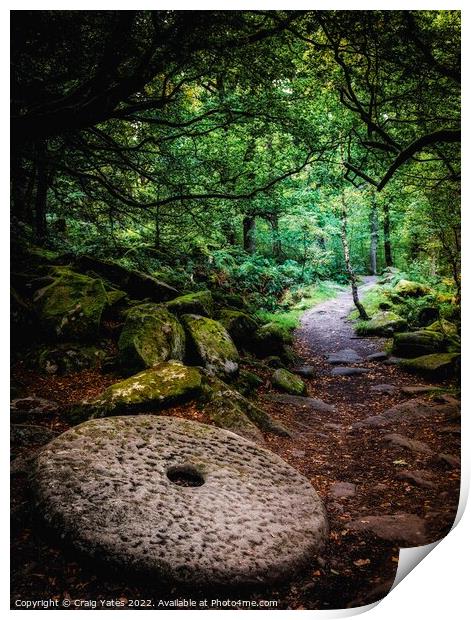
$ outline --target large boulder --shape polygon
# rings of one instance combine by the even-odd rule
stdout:
[[[407,321],[402,317],[391,311],[381,311],[374,314],[369,321],[362,321],[357,328],[357,332],[363,335],[389,336],[393,333],[407,328]]]
[[[273,386],[293,395],[302,396],[307,393],[306,385],[300,377],[283,368],[278,368],[273,374],[271,380]]]
[[[411,359],[405,359],[400,361],[399,365],[406,370],[410,372],[419,374],[428,378],[443,379],[459,375],[460,369],[460,353],[446,353],[438,353],[421,356]]]
[[[185,335],[183,327],[175,317],[163,306],[151,303],[136,305],[127,312],[126,321],[120,336],[118,344],[120,361],[123,368],[131,372],[152,367],[160,362],[170,360],[183,360],[185,352]]]
[[[166,304],[169,311],[178,315],[179,316],[185,314],[194,314],[209,317],[213,317],[213,300],[211,292],[207,290],[205,290],[177,297]]]
[[[421,297],[427,295],[431,293],[431,289],[427,286],[417,282],[411,281],[405,279],[401,279],[394,288],[394,292],[401,297]]]
[[[236,345],[245,348],[249,348],[252,344],[254,338],[254,334],[258,328],[258,323],[253,317],[246,313],[228,308],[224,308],[220,313],[218,319],[228,332]]]
[[[99,275],[128,293],[131,298],[142,300],[148,298],[154,301],[163,302],[177,297],[179,293],[178,290],[159,280],[145,273],[125,267],[116,262],[103,260],[94,257],[83,255],[76,260],[76,264],[78,268],[84,271],[89,271]]]
[[[254,334],[253,348],[258,357],[266,357],[272,355],[285,355],[286,346],[292,344],[292,338],[291,334],[275,323],[271,322],[260,327]]]
[[[80,420],[117,415],[123,413],[138,413],[145,411],[160,409],[174,404],[188,400],[200,394],[202,386],[202,379],[200,371],[194,367],[187,367],[178,362],[162,362],[151,368],[111,385],[99,396],[93,400],[85,401],[71,410],[71,417],[75,420]]]
[[[206,317],[190,314],[182,315],[181,319],[187,331],[187,334],[193,347],[193,354],[196,358],[207,370],[210,374],[230,378],[236,375],[238,371],[239,354],[229,334],[220,322]]]
[[[54,267],[50,275],[50,283],[37,291],[34,296],[33,301],[35,309],[39,316],[41,326],[51,336],[63,341],[72,340],[93,339],[98,335],[103,311],[117,298],[110,298],[102,280],[98,278],[93,278],[73,271],[67,267]]]
[[[233,433],[199,423],[177,418],[148,416],[117,417],[91,421],[72,428],[42,449],[36,460],[32,478],[32,485],[36,508],[45,521],[61,538],[89,557],[138,574],[146,574],[159,584],[162,580],[190,585],[215,585],[263,584],[278,581],[285,582],[320,553],[328,532],[328,522],[323,504],[310,482],[278,456]]]
[[[392,352],[399,357],[417,357],[422,355],[426,355],[444,350],[446,346],[446,339],[442,333],[429,330],[420,330],[413,332],[396,333],[393,338]]]

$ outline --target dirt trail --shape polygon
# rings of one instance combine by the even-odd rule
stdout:
[[[306,312],[295,335],[295,347],[303,363],[313,366],[313,377],[306,379],[310,399],[320,399],[330,407],[320,407],[316,402],[269,392],[260,403],[292,431],[292,438],[267,437],[268,446],[308,477],[325,502],[331,527],[330,541],[325,554],[326,568],[312,572],[318,578],[310,596],[329,605],[336,596],[346,605],[364,604],[386,594],[395,576],[399,547],[423,544],[444,537],[453,522],[459,494],[459,469],[439,458],[442,453],[459,457],[460,441],[456,401],[451,396],[420,392],[420,386],[431,383],[406,373],[396,365],[365,359],[369,354],[384,351],[385,340],[380,338],[357,338],[348,316],[353,306],[350,289]],[[328,355],[351,348],[355,360],[341,365],[354,369],[363,368],[362,374],[351,376],[332,376],[332,372],[338,365],[328,362]],[[351,524],[356,522],[363,526],[371,515],[380,517],[377,531],[353,532]],[[381,415],[395,407],[404,412],[391,417],[385,425],[370,417]],[[359,288],[360,297],[376,283],[376,277],[366,277]],[[435,384],[441,388],[451,387],[443,382]],[[391,528],[397,518],[401,523]],[[397,437],[388,441],[389,434]]]
[[[322,303],[307,311],[301,318],[301,324],[295,334],[298,346],[302,351],[308,362],[310,357],[322,355],[348,348],[355,350],[360,355],[367,355],[381,350],[382,340],[375,338],[356,338],[351,321],[346,320],[349,314],[354,308],[350,286],[335,298]],[[359,288],[360,300],[367,291],[377,283],[377,276],[366,276]]]

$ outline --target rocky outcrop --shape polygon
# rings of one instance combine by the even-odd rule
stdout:
[[[160,362],[170,360],[183,360],[185,353],[185,332],[179,321],[163,306],[151,303],[133,306],[126,314],[126,321],[120,336],[118,344],[120,364],[129,373],[146,368],[150,368]]]
[[[34,307],[39,317],[41,326],[49,336],[61,341],[86,340],[91,340],[97,337],[101,322],[102,315],[106,307],[118,300],[117,296],[110,297],[102,280],[74,272],[67,267],[53,267],[49,277],[50,283],[37,291],[33,299]],[[122,292],[120,297],[125,296]]]
[[[179,316],[185,314],[194,314],[209,317],[213,317],[214,304],[211,292],[207,290],[196,292],[177,297],[166,304],[169,311]]]
[[[210,374],[228,378],[235,376],[238,372],[239,354],[229,334],[220,322],[198,315],[189,314],[182,315],[181,319],[187,332],[188,338],[192,346],[194,355],[197,361],[203,365]]]
[[[75,263],[78,269],[96,274],[107,280],[126,292],[131,298],[140,300],[148,298],[154,301],[161,302],[170,300],[178,296],[178,291],[174,288],[163,282],[145,273],[125,267],[116,262],[103,260],[93,257],[84,255],[78,258]]]

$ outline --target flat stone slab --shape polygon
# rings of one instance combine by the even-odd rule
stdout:
[[[351,368],[351,367],[336,366],[338,367],[333,368],[331,372],[331,376],[351,376],[363,374],[367,373],[369,370],[365,368],[355,367]]]
[[[408,470],[402,470],[397,473],[397,478],[404,481],[412,484],[418,487],[426,489],[434,489],[438,486],[431,481],[432,476],[431,473],[425,470],[410,471]]]
[[[425,520],[416,515],[401,513],[402,514],[363,516],[347,524],[348,529],[359,531],[371,531],[381,539],[401,544],[404,547],[410,547],[423,545],[427,542],[425,525]]]
[[[393,433],[384,436],[383,440],[393,447],[398,447],[410,450],[410,451],[419,453],[428,454],[432,454],[433,451],[431,449],[427,444],[421,441],[412,439],[404,436],[400,434]]]
[[[338,498],[353,497],[356,493],[356,485],[352,483],[346,482],[336,482],[331,485],[329,495],[334,498]]]
[[[444,396],[432,401],[418,399],[412,399],[399,404],[375,416],[370,416],[353,424],[351,428],[358,429],[366,427],[384,427],[405,420],[411,421],[430,418],[435,416],[446,422],[453,422],[460,418],[460,402],[450,396]]]
[[[280,394],[266,394],[265,396],[266,400],[279,403],[301,407],[306,410],[318,411],[332,413],[336,411],[335,406],[326,403],[319,399],[308,397]]]
[[[353,363],[360,362],[362,359],[355,350],[348,348],[339,351],[328,354],[327,361],[332,364],[349,364]]]
[[[370,392],[381,394],[384,394],[393,395],[399,392],[399,388],[397,386],[390,384],[377,384],[379,385],[374,385],[370,387]]]
[[[305,378],[310,378],[314,377],[315,373],[315,369],[314,366],[308,365],[301,365],[303,366],[299,366],[292,369],[292,372],[301,376]]]
[[[124,569],[155,574],[157,578],[189,584],[233,584],[271,582],[288,578],[318,553],[327,535],[328,525],[323,503],[307,479],[276,455],[233,433],[192,421],[162,416],[141,415],[112,417],[88,421],[67,431],[46,446],[38,455],[32,482],[38,509],[47,523],[76,548],[94,558],[120,566]]]
[[[388,354],[385,352],[378,352],[369,355],[366,357],[367,361],[384,361],[388,359]]]

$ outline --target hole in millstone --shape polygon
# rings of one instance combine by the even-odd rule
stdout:
[[[203,477],[194,466],[188,465],[183,465],[181,466],[173,466],[167,469],[167,476],[171,482],[177,485],[187,487],[195,487],[202,486],[205,481]]]

